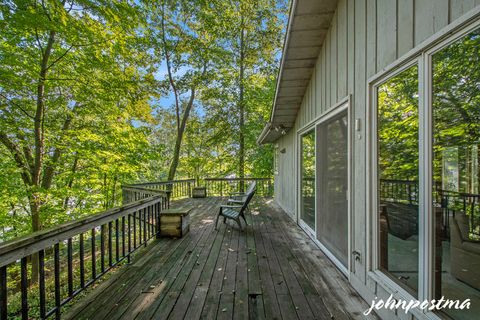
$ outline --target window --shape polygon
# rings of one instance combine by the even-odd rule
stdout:
[[[375,112],[373,138],[376,155],[373,165],[376,189],[373,193],[377,241],[373,244],[377,254],[374,260],[376,272],[391,279],[415,298],[430,300],[445,299],[463,301],[470,298],[470,309],[444,308],[441,315],[454,319],[474,319],[480,312],[480,29],[476,21],[477,28],[458,36],[449,35],[453,40],[445,39],[416,52],[411,64],[405,64],[397,71],[386,76],[380,75],[373,85]]]
[[[379,217],[379,267],[399,284],[416,295],[418,287],[418,272],[419,246],[418,219],[419,207],[417,199],[418,167],[418,68],[415,64],[382,84],[377,89],[378,179],[377,183],[379,187],[377,196]]]
[[[301,219],[311,230],[315,231],[315,131],[312,130],[301,137],[301,148],[302,152],[301,165]]]
[[[432,108],[433,158],[432,164],[433,172],[433,227],[435,240],[434,289],[436,299],[442,296],[448,299],[472,300],[471,310],[444,309],[452,318],[459,319],[480,313],[480,197],[479,184],[480,180],[479,163],[480,123],[480,30],[478,29],[443,48],[432,56]]]

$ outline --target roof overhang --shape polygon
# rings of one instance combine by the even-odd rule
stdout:
[[[270,119],[257,140],[258,144],[272,143],[294,127],[295,121],[312,74],[319,54],[337,6],[337,0],[293,0],[291,5],[288,25],[285,38],[280,68],[277,80],[276,92]]]

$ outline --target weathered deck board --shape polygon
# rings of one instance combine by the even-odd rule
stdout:
[[[266,199],[257,198],[247,219],[249,226],[244,230],[238,230],[236,225],[219,223],[219,231],[215,230],[213,225],[219,204],[225,199],[217,198],[181,200],[173,205],[193,206],[190,232],[181,239],[164,239],[156,240],[137,254],[130,265],[122,267],[117,273],[74,304],[64,317],[80,319],[277,319],[363,319],[362,313],[368,306],[354,292],[344,277],[302,231],[281,210],[267,203]]]

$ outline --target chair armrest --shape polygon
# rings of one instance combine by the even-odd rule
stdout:
[[[242,208],[242,206],[234,205],[222,205],[219,207],[226,208]]]
[[[229,194],[232,195],[238,195],[236,196],[241,195],[246,195],[246,193],[244,192],[233,192]]]
[[[242,203],[243,205],[244,201],[242,200],[232,199],[228,199],[227,201],[227,205],[229,203]]]

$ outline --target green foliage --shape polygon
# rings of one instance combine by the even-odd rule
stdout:
[[[29,232],[34,226],[28,221],[38,215],[41,227],[47,227],[119,204],[118,192],[121,184],[138,178],[137,172],[144,170],[144,159],[148,144],[146,129],[131,125],[133,121],[152,121],[149,99],[157,94],[151,88],[154,81],[151,73],[147,69],[149,60],[135,31],[143,19],[134,3],[122,2],[84,1],[61,2],[53,1],[17,1],[2,2],[0,25],[3,31],[0,37],[0,118],[1,151],[0,187],[5,198],[0,209],[3,229],[0,238],[5,239]],[[33,210],[32,204],[38,205],[39,212]]]
[[[246,176],[270,176],[272,172],[272,146],[256,146],[256,139],[268,117],[273,98],[285,22],[286,4],[283,0],[241,1],[120,1],[84,0],[64,1],[12,0],[0,3],[0,181],[0,242],[31,232],[100,211],[121,203],[120,186],[128,182],[166,179],[174,157],[174,146],[179,134],[179,125],[186,112],[190,96],[195,93],[179,152],[179,163],[176,178],[180,178],[235,175],[238,171],[239,135],[243,134]],[[178,97],[178,103],[159,106],[160,96]],[[238,111],[241,104],[244,109],[244,122],[239,124]],[[164,72],[167,60],[170,66],[171,78]]]
[[[378,125],[379,159],[379,169],[382,179],[418,180],[418,86],[418,70],[417,66],[412,66],[389,80],[378,88]]]

